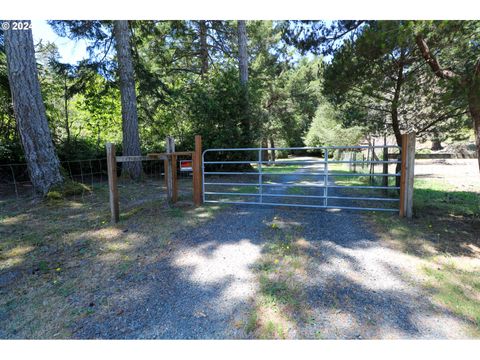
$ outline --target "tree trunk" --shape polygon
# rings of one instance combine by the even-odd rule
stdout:
[[[477,151],[477,159],[480,170],[480,92],[480,83],[479,86],[473,88],[470,93],[468,98],[469,102],[469,110],[473,121],[473,125],[475,134],[476,145]],[[476,82],[480,82],[479,78]]]
[[[431,150],[435,151],[442,150],[443,148],[442,144],[441,146],[441,141],[438,137],[438,136],[433,135],[435,136],[432,139],[432,141]]]
[[[207,25],[205,20],[200,20],[199,23],[199,32],[200,48],[201,70],[201,76],[204,77],[204,75],[208,72],[209,62],[208,56],[207,37]]]
[[[386,147],[387,145],[387,137],[385,132],[383,140],[383,157],[382,155],[383,161],[388,161],[388,148]],[[388,182],[389,178],[388,176],[384,176],[383,178],[382,176],[382,186],[387,187],[388,187]],[[388,174],[389,170],[388,163],[383,163],[383,168],[382,172],[385,174]]]
[[[27,163],[28,170],[34,190],[37,194],[44,195],[49,191],[52,186],[62,183],[63,179],[60,173],[60,164],[52,140],[46,116],[45,109],[41,94],[37,71],[32,30],[4,30],[5,47],[7,58],[9,82],[16,119]]]
[[[275,150],[273,149],[270,151],[271,157],[271,161],[274,162],[275,162],[276,158]],[[270,137],[270,147],[273,148],[276,146],[275,145],[273,137]]]
[[[67,136],[67,144],[70,144],[71,135],[70,130],[69,123],[68,104],[68,94],[67,81],[67,77],[65,74],[64,85],[64,104],[65,120],[65,124]]]
[[[130,40],[129,28],[127,20],[114,21],[114,34],[115,38],[118,63],[118,73],[120,82],[120,86],[122,113],[123,151],[123,156],[140,156],[141,152],[138,127],[137,102],[135,88],[135,82]],[[142,166],[141,162],[125,162],[122,167],[122,175],[137,180],[141,178],[142,174]]]
[[[240,78],[240,83],[242,87],[242,95],[243,105],[242,103],[243,112],[241,121],[242,127],[243,145],[247,147],[251,145],[250,125],[249,112],[248,89],[248,64],[247,41],[246,22],[243,20],[238,20],[237,24],[238,36],[238,45],[239,49],[238,54],[238,58]]]
[[[398,113],[399,101],[401,89],[404,80],[403,71],[404,70],[402,61],[404,57],[403,48],[400,55],[399,63],[399,67],[397,75],[395,90],[394,95],[391,106],[391,110],[392,126],[396,141],[398,146],[402,147],[402,137],[400,128],[399,124]],[[401,169],[401,164],[397,162],[395,173],[399,173]],[[400,187],[400,177],[395,177],[395,181],[396,187]],[[400,153],[399,155],[399,161],[400,159]]]
[[[240,83],[244,86],[246,86],[248,82],[248,62],[247,41],[246,22],[243,20],[238,20],[238,41],[239,51],[238,55],[240,78]]]
[[[261,154],[262,160],[263,161],[268,161],[269,159],[268,154],[268,150],[266,149],[264,150],[262,150],[262,156]],[[262,147],[264,148],[268,148],[268,141],[266,137],[262,139]]]

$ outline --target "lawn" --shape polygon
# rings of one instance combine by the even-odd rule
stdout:
[[[418,259],[418,272],[424,276],[423,286],[429,290],[435,302],[441,306],[448,308],[451,312],[463,317],[472,324],[472,331],[475,336],[480,336],[480,236],[480,193],[460,191],[446,182],[436,179],[415,179],[414,192],[414,219],[408,220],[382,214],[376,214],[370,218],[377,231],[388,244]]]
[[[299,169],[302,168],[302,164],[286,164],[282,163],[284,164],[280,164],[265,166],[267,165],[262,165],[262,173],[268,174],[272,173],[287,174],[295,172]]]
[[[110,224],[108,189],[105,184],[96,185],[92,194],[81,197],[57,200],[35,201],[28,199],[24,201],[0,200],[0,338],[17,338],[36,339],[73,337],[77,322],[88,316],[123,312],[115,299],[122,294],[123,282],[140,274],[142,267],[159,259],[165,246],[174,232],[182,229],[195,226],[211,218],[218,207],[206,207],[194,208],[189,201],[190,195],[181,191],[179,205],[171,209],[165,204],[163,183],[120,183],[121,209],[120,222],[115,225]]]

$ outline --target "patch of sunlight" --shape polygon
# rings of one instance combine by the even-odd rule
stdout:
[[[265,221],[264,223],[268,226],[275,229],[275,228],[286,229],[294,227],[298,228],[302,226],[302,224],[298,222],[294,221],[290,221],[281,219],[275,216],[272,221]]]
[[[452,257],[450,260],[458,270],[465,271],[480,271],[480,258],[478,257],[460,256],[455,256],[457,257]]]
[[[113,251],[113,252],[129,250],[132,246],[129,242],[115,242],[111,243],[107,243],[105,246],[105,248],[109,251]]]
[[[337,213],[342,211],[342,209],[326,209],[327,212]]]
[[[421,252],[425,254],[437,254],[438,252],[434,245],[431,243],[426,242],[422,242],[418,244],[415,245],[422,248],[422,250]]]
[[[310,249],[315,247],[308,241],[305,238],[301,237],[295,241],[295,245],[302,249]]]
[[[410,233],[408,228],[404,227],[396,227],[391,229],[390,228],[390,233],[394,236],[404,236],[409,234]]]
[[[213,283],[223,279],[231,275],[238,279],[243,279],[252,278],[252,274],[249,268],[258,258],[260,254],[260,246],[252,244],[248,239],[243,239],[237,243],[217,245],[213,243],[204,244],[181,253],[174,261],[176,266],[186,268],[189,273],[192,280],[204,283]]]
[[[202,212],[194,215],[198,218],[203,218],[201,219],[207,218],[211,218],[213,216],[212,213],[207,211],[208,212]]]
[[[24,258],[22,256],[18,256],[16,257],[12,257],[2,261],[1,259],[0,262],[0,270],[5,270],[11,268],[20,264],[24,261]]]
[[[19,224],[28,220],[29,216],[25,214],[21,214],[19,215],[5,218],[0,221],[1,224],[6,225],[15,225]]]
[[[67,202],[67,206],[72,209],[78,209],[84,207],[84,204],[80,202],[70,200],[70,201]]]
[[[471,336],[468,332],[465,322],[460,319],[450,316],[452,315],[435,313],[436,314],[429,313],[425,314],[419,313],[417,316],[417,320],[423,327],[427,328],[434,329],[439,332],[444,333],[438,337],[451,338],[453,333],[457,339],[465,339]],[[443,326],[439,326],[440,323]]]
[[[256,323],[257,327],[256,334],[260,339],[283,339],[286,337],[287,331],[295,327],[295,323],[274,304],[268,301],[262,301],[262,304],[257,307],[256,312]]]
[[[117,238],[123,234],[123,230],[115,227],[109,226],[109,227],[83,232],[80,234],[84,237],[91,238],[103,241],[107,241],[116,239]]]
[[[2,257],[7,258],[22,256],[32,251],[35,248],[32,246],[18,246],[16,247],[11,249],[3,253]]]
[[[319,265],[319,270],[325,274],[331,274],[335,276],[341,275],[353,282],[367,289],[376,290],[384,290],[401,291],[406,293],[411,293],[415,290],[409,285],[409,277],[413,276],[418,262],[415,258],[397,251],[380,246],[373,246],[366,248],[358,249],[352,249],[337,245],[331,242],[325,242],[325,247],[329,247],[339,254],[323,263]],[[393,259],[386,263],[381,259]],[[380,282],[378,274],[383,274]]]
[[[480,247],[477,246],[473,244],[469,244],[466,243],[462,244],[462,248],[463,247],[470,250],[471,251],[477,255],[480,255]]]
[[[254,288],[255,276],[252,271],[254,263],[260,258],[261,252],[260,246],[252,244],[248,239],[243,239],[235,243],[225,244],[219,244],[212,242],[193,247],[179,253],[174,260],[174,265],[184,270],[184,272],[192,282],[209,285],[212,284],[225,284],[225,288],[220,299],[224,304],[237,299],[246,299],[254,294]]]

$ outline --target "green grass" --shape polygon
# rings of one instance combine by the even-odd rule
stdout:
[[[288,187],[286,192],[290,195],[301,195],[306,194],[306,189],[305,187],[297,186],[291,186],[293,187]]]
[[[453,190],[451,185],[443,181],[432,179],[415,179],[414,188],[414,207],[417,214],[426,213],[440,213],[444,212],[450,215],[472,217],[480,217],[480,194],[474,192],[458,191]]]
[[[358,176],[336,176],[332,177],[336,184],[343,186],[354,186],[371,185],[378,186],[382,185],[382,181],[381,177],[377,176],[372,177],[373,182],[370,183],[370,176]],[[329,172],[339,174],[354,174],[354,172],[347,170],[348,166],[344,164],[329,164]],[[395,177],[393,176],[389,178],[388,186],[395,186]],[[357,167],[356,173],[360,173],[364,174],[368,173],[368,169],[361,170],[361,167]]]
[[[417,259],[421,260],[420,272],[426,280],[421,284],[432,293],[432,301],[439,306],[446,308],[466,321],[469,325],[468,329],[473,337],[480,337],[480,269],[478,261],[480,254],[480,194],[473,192],[458,191],[449,183],[436,179],[417,179],[414,184],[414,218],[410,220],[402,219],[384,214],[375,214],[370,218],[380,236],[397,249],[412,256]]]
[[[282,164],[280,165],[272,165],[268,166],[264,165],[262,167],[262,173],[268,174],[270,173],[274,173],[287,174],[295,172],[299,169],[302,168],[302,165],[296,164]]]
[[[259,284],[259,293],[256,298],[255,305],[250,314],[246,323],[245,332],[253,337],[263,339],[284,339],[289,337],[288,330],[296,327],[299,322],[304,322],[308,315],[308,306],[305,299],[304,289],[298,279],[304,271],[307,260],[307,256],[297,242],[303,227],[288,223],[288,219],[275,218],[265,223],[264,233],[269,240],[265,245],[264,252],[261,258],[256,264],[255,269]]]
[[[427,286],[431,288],[434,293],[434,299],[443,306],[445,306],[458,316],[462,317],[469,321],[473,324],[473,334],[480,335],[480,303],[478,297],[480,290],[480,270],[474,271],[470,271],[462,270],[457,268],[454,261],[444,263],[432,261],[431,265],[426,266],[422,269],[428,278]]]

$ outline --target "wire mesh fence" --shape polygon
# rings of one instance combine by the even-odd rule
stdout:
[[[81,201],[94,194],[108,198],[108,183],[107,162],[106,158],[94,159],[61,161],[62,174],[65,180],[70,180],[81,186],[77,186],[71,191],[65,192],[68,198],[75,201]],[[138,203],[143,201],[160,199],[165,196],[164,160],[146,160],[142,162],[143,175],[141,181],[134,181],[122,176],[122,163],[117,163],[117,171],[120,201],[124,203]],[[0,200],[16,200],[21,201],[35,196],[34,189],[28,173],[27,163],[13,163],[11,164],[0,164]],[[180,195],[191,192],[191,186],[192,176],[191,171],[184,171],[178,166],[177,177],[179,181]]]
[[[94,190],[96,185],[108,182],[106,170],[106,158],[101,159],[89,159],[83,160],[61,161],[62,176],[67,179],[86,185],[77,189],[83,189],[81,192],[73,194],[81,197]],[[15,198],[20,199],[30,197],[34,195],[34,189],[28,173],[28,168],[26,163],[16,163],[14,164],[0,164],[0,198]]]

